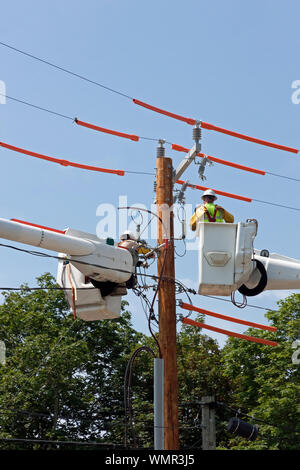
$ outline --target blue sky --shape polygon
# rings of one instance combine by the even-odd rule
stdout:
[[[283,3],[276,0],[244,2],[236,0],[188,1],[135,1],[108,0],[20,1],[12,0],[1,5],[1,41],[83,75],[128,95],[179,114],[199,119],[260,138],[299,148],[300,105],[292,104],[292,82],[300,78],[299,65],[299,2],[291,0]],[[126,194],[129,205],[136,203],[150,207],[154,196],[152,175],[127,175],[123,177],[94,173],[48,163],[1,149],[2,178],[0,205],[1,217],[22,219],[61,229],[71,227],[94,233],[99,219],[95,212],[100,203],[118,205],[118,197]],[[5,82],[7,94],[61,113],[108,128],[148,137],[159,138],[188,147],[192,146],[192,128],[185,124],[136,106],[128,99],[58,71],[41,63],[0,46],[0,80]],[[79,127],[70,121],[7,100],[0,108],[0,141],[47,155],[96,166],[137,171],[154,172],[157,144],[152,141],[133,142]],[[192,182],[261,200],[300,208],[299,191],[300,183],[270,175],[260,176],[215,164],[206,171],[207,181],[201,184],[195,166],[191,166],[185,176]],[[256,217],[259,225],[255,246],[300,259],[298,236],[299,212],[254,202],[250,204],[220,197],[219,202],[240,221]],[[214,156],[271,172],[297,178],[300,170],[299,156],[203,130],[202,150]],[[37,276],[46,271],[56,274],[56,262],[1,248],[0,286],[13,287],[25,282],[32,286]],[[193,304],[215,311],[254,321],[266,322],[263,310],[248,308],[241,310],[229,303],[195,296]],[[176,259],[176,277],[195,289],[197,285],[197,254],[189,251],[185,257]],[[287,292],[265,292],[252,299],[251,304],[274,308],[278,299],[284,297]],[[129,294],[134,327],[147,332],[147,324],[138,300]],[[201,192],[189,189],[186,200],[194,206],[200,202]],[[166,154],[172,157],[175,168],[184,154],[174,152],[166,145]],[[226,328],[224,323],[208,319],[207,323]],[[223,345],[225,338],[220,335],[212,335]],[[177,242],[178,253],[182,250],[181,242]],[[237,331],[243,331],[242,327],[232,327]]]

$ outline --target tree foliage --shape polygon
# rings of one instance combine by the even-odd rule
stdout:
[[[259,438],[254,443],[249,443],[241,439],[230,439],[229,448],[272,449],[300,449],[299,441],[300,435],[300,375],[299,364],[293,363],[293,345],[295,341],[300,339],[300,294],[294,294],[279,303],[279,311],[269,311],[266,315],[271,325],[277,328],[277,333],[260,333],[250,328],[247,333],[260,337],[272,339],[278,342],[278,347],[266,346],[246,341],[242,342],[236,339],[229,339],[223,351],[224,372],[225,376],[233,378],[234,395],[231,405],[246,411],[247,414],[258,418],[265,423],[252,421],[260,426]]]
[[[46,274],[37,279],[38,285],[43,289],[31,291],[24,285],[20,292],[4,293],[5,301],[0,307],[0,339],[4,341],[6,346],[6,364],[0,367],[0,438],[29,438],[57,440],[65,439],[70,440],[108,441],[122,443],[124,431],[123,379],[128,358],[137,345],[144,340],[144,336],[133,329],[130,322],[130,314],[125,309],[124,303],[120,319],[98,322],[85,322],[79,319],[75,320],[70,313],[62,291],[53,289],[56,285],[50,274]]]
[[[138,332],[132,326],[126,302],[123,302],[121,316],[115,320],[87,322],[75,318],[70,314],[63,292],[57,286],[53,277],[48,272],[36,280],[40,289],[31,290],[24,284],[19,292],[4,292],[4,301],[0,308],[0,339],[6,344],[6,363],[0,366],[0,449],[32,448],[33,446],[3,439],[31,439],[85,441],[123,445],[125,432],[124,413],[124,376],[133,353],[143,345],[156,351],[154,339]],[[277,348],[231,338],[222,350],[215,340],[203,334],[202,329],[183,325],[177,336],[179,397],[179,429],[181,448],[201,449],[201,400],[203,396],[214,396],[219,405],[216,410],[218,448],[225,449],[299,449],[299,387],[299,365],[292,361],[294,342],[300,339],[300,295],[295,294],[280,302],[278,311],[267,312],[268,321],[277,328],[276,334],[249,329],[246,333],[278,341]],[[143,348],[130,369],[131,413],[127,429],[128,445],[132,446],[134,442],[140,447],[153,447],[153,357]],[[234,414],[233,410],[240,409],[241,416],[254,416],[262,421],[251,421],[260,425],[259,437],[254,443],[227,433],[227,422]],[[49,444],[34,444],[34,448],[56,448]]]

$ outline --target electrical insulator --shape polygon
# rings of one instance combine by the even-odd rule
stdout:
[[[157,148],[157,155],[158,159],[160,157],[165,157],[165,149],[164,145],[165,141],[163,140],[159,140],[159,146]]]
[[[198,141],[200,141],[202,136],[202,129],[200,127],[196,126],[194,127],[193,128],[193,140]]]

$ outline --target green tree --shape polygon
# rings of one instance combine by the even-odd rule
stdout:
[[[42,439],[61,440],[94,440],[123,444],[124,432],[124,413],[123,390],[124,375],[128,359],[134,350],[145,342],[145,336],[132,328],[129,312],[125,310],[126,302],[123,302],[122,313],[119,319],[106,321],[86,322],[75,318],[70,314],[63,292],[58,289],[52,276],[48,273],[36,279],[40,290],[30,290],[24,284],[20,292],[4,292],[4,302],[0,307],[0,338],[6,344],[6,365],[0,365],[0,438]],[[18,448],[17,444],[2,443],[2,448]],[[143,399],[147,400],[148,396],[144,394]]]
[[[177,341],[178,359],[178,374],[180,411],[179,415],[180,421],[180,439],[181,447],[188,448],[192,446],[199,448],[202,446],[201,423],[201,400],[203,396],[214,396],[217,401],[229,401],[232,389],[231,384],[231,376],[223,376],[222,351],[216,341],[203,333],[201,328],[193,327],[195,326],[184,325],[178,335]],[[221,408],[216,416],[217,430],[217,440],[223,432],[223,428],[219,426],[219,422],[222,422],[224,413]],[[197,321],[203,321],[203,317],[199,316]]]
[[[225,376],[234,380],[234,392],[230,405],[241,410],[249,415],[263,420],[266,424],[252,421],[260,426],[260,431],[258,439],[251,443],[241,438],[232,437],[229,441],[229,448],[272,449],[299,450],[300,424],[300,405],[299,401],[300,391],[300,366],[293,361],[293,345],[295,341],[300,339],[300,294],[294,294],[279,302],[279,311],[269,311],[266,316],[277,329],[276,333],[259,332],[252,328],[248,329],[248,334],[277,341],[279,346],[273,347],[231,338],[227,343],[223,351],[224,371]]]
[[[143,447],[153,447],[153,358],[149,350],[157,351],[154,339],[134,330],[131,324],[127,303],[123,302],[121,316],[115,320],[87,322],[75,318],[70,313],[62,290],[58,289],[53,277],[47,273],[37,279],[39,289],[32,291],[24,284],[19,292],[4,292],[4,302],[0,307],[0,339],[6,344],[6,364],[0,365],[0,448],[22,448],[21,444],[1,441],[7,438],[110,442],[122,445],[124,441],[124,375],[133,354],[143,345],[130,370],[132,417],[127,428],[128,444]],[[259,438],[252,443],[231,435],[226,430],[229,413],[225,407],[217,407],[217,444],[223,449],[299,449],[299,364],[292,360],[294,342],[300,339],[300,295],[295,294],[280,303],[280,310],[268,312],[267,317],[278,330],[275,334],[249,329],[247,333],[279,341],[276,348],[230,338],[222,350],[212,338],[203,334],[201,329],[184,325],[177,336],[179,393],[179,419],[181,448],[201,448],[201,398],[206,395],[214,395],[218,401],[261,419]],[[35,448],[44,448],[36,443]]]

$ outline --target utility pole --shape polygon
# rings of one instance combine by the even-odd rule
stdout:
[[[214,407],[215,399],[213,396],[205,396],[201,398],[202,404],[202,450],[216,450],[216,436],[215,415],[215,405]]]
[[[158,276],[168,280],[159,280],[158,297],[159,325],[159,335],[160,355],[164,362],[164,450],[179,450],[178,405],[178,387],[177,364],[176,335],[176,303],[175,280],[174,241],[173,196],[173,186],[194,160],[201,148],[201,133],[200,122],[196,122],[193,131],[193,137],[195,144],[173,172],[172,158],[165,157],[164,141],[160,140],[157,150],[156,171],[156,200],[158,220],[158,247],[165,242],[165,246],[161,248],[158,260]]]
[[[160,145],[157,150],[156,171],[156,193],[157,215],[162,220],[158,220],[158,246],[165,242],[165,246],[160,250],[160,254],[158,258],[158,276],[162,275],[162,278],[167,278],[170,280],[163,280],[159,281],[158,300],[159,322],[159,343],[161,356],[164,362],[164,450],[179,450],[178,409],[178,389],[177,366],[176,335],[176,308],[175,285],[175,274],[174,251],[174,239],[173,212],[172,208],[173,202],[173,174],[172,159],[165,156],[164,142],[160,140]]]

